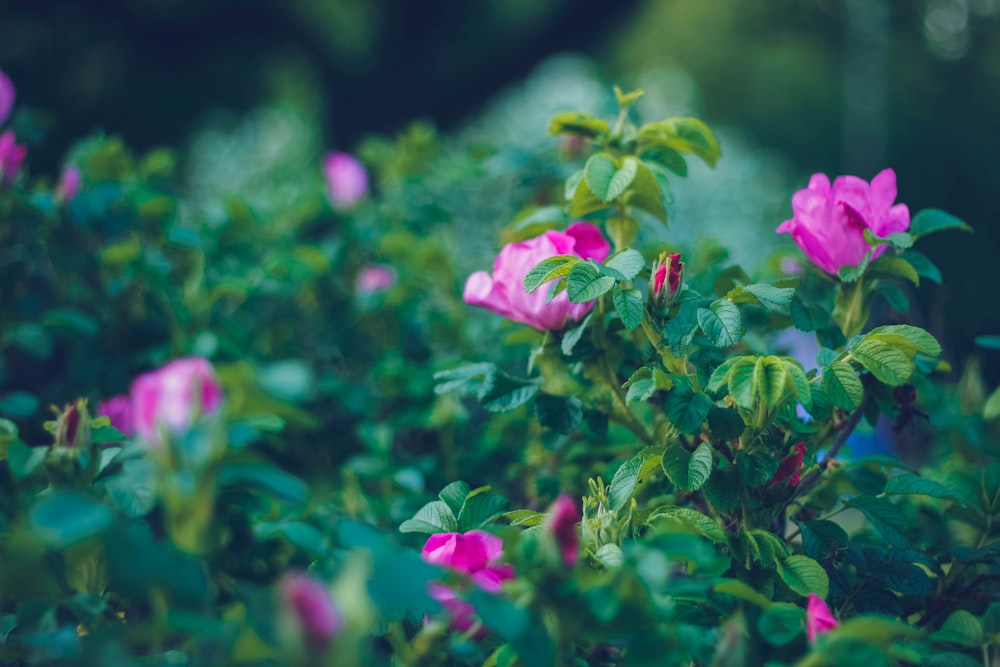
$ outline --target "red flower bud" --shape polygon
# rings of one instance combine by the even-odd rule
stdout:
[[[803,442],[799,442],[793,448],[794,452],[785,458],[781,463],[773,478],[769,483],[769,487],[775,487],[785,482],[785,488],[791,488],[795,486],[799,483],[806,447]]]
[[[654,313],[663,316],[676,300],[682,285],[684,264],[679,253],[669,253],[663,252],[653,266],[649,292],[649,302]]]

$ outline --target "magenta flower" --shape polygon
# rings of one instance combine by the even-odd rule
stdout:
[[[524,291],[523,281],[528,272],[537,264],[556,255],[566,254],[601,262],[608,256],[610,246],[596,226],[585,222],[575,222],[563,232],[551,230],[540,236],[521,242],[508,244],[500,252],[494,263],[492,277],[484,271],[474,273],[467,280],[464,291],[464,301],[469,304],[482,307],[514,321],[521,322],[540,330],[556,330],[562,328],[567,319],[580,320],[593,306],[593,302],[579,304],[570,302],[564,291],[547,303],[548,289],[543,287],[530,294]]]
[[[905,204],[892,205],[897,195],[896,176],[892,169],[886,169],[874,177],[870,184],[862,179],[854,176],[840,176],[831,185],[827,175],[819,173],[812,175],[808,188],[797,191],[792,199],[793,218],[782,223],[777,229],[778,233],[788,232],[811,261],[828,273],[836,275],[841,267],[859,265],[870,248],[864,237],[864,230],[868,229],[879,238],[908,230],[910,222],[909,210]],[[882,244],[873,250],[872,259],[878,257],[888,245]]]
[[[458,632],[467,632],[471,630],[479,623],[480,627],[474,635],[475,639],[482,639],[488,634],[488,630],[481,625],[475,613],[475,609],[472,604],[458,598],[453,590],[443,584],[430,584],[428,591],[431,598],[438,602],[450,617],[450,628]]]
[[[0,69],[0,126],[7,120],[14,105],[16,94],[15,86],[9,77]]]
[[[294,621],[296,626],[309,647],[314,650],[320,650],[327,647],[342,626],[343,621],[325,584],[302,573],[289,573],[282,578],[279,585],[279,594],[285,611]]]
[[[789,489],[798,485],[800,479],[806,448],[804,442],[800,442],[793,446],[793,452],[783,459],[778,468],[775,474],[769,483],[769,487],[775,487],[783,484],[785,489]]]
[[[327,183],[331,201],[336,208],[343,209],[350,208],[364,198],[368,190],[369,183],[367,171],[360,161],[351,155],[346,153],[334,152],[327,155],[323,163],[323,168]]]
[[[807,634],[810,641],[815,641],[818,634],[824,633],[828,632],[839,625],[838,621],[834,618],[829,608],[823,599],[811,592],[808,597],[807,612]]]
[[[559,550],[563,564],[568,567],[573,566],[578,560],[580,544],[580,539],[577,526],[581,519],[580,507],[565,493],[559,496],[550,509],[546,525],[548,532],[552,535]]]
[[[82,176],[79,167],[74,164],[69,164],[64,169],[61,175],[60,181],[57,187],[57,198],[66,203],[70,202],[76,195],[79,190]]]
[[[132,402],[129,396],[125,395],[117,395],[100,403],[98,411],[98,416],[105,416],[109,417],[112,426],[123,433],[127,437],[131,438],[134,433]]]
[[[661,315],[665,315],[667,311],[676,300],[682,285],[684,266],[680,253],[669,253],[663,252],[653,265],[651,280],[648,291],[649,301],[654,311]]]
[[[496,562],[502,557],[503,551],[502,539],[484,531],[473,530],[465,533],[441,533],[432,535],[427,541],[422,552],[422,559],[430,564],[444,566],[467,575],[482,589],[489,592],[499,592],[504,581],[512,579],[514,575],[512,566]]]
[[[17,145],[15,136],[13,132],[9,130],[0,134],[0,183],[8,183],[12,181],[20,169],[22,163],[27,154],[27,149],[24,145]]]
[[[138,377],[132,385],[131,394],[134,432],[150,443],[158,442],[161,425],[172,431],[179,432],[189,428],[197,415],[215,413],[220,408],[223,397],[222,390],[210,362],[202,358],[187,358],[174,361],[157,370]]]
[[[397,275],[396,271],[392,266],[380,264],[371,264],[362,268],[357,276],[356,283],[356,289],[361,294],[369,294],[387,289],[394,285],[397,279]]]

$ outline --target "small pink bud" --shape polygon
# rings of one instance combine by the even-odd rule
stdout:
[[[0,69],[0,125],[3,125],[11,113],[16,97],[16,90],[14,85],[10,78]]]
[[[684,265],[680,253],[670,253],[662,252],[654,264],[652,270],[652,274],[648,296],[653,312],[661,316],[666,314],[670,307],[676,300],[682,286]]]
[[[347,209],[352,207],[367,195],[369,183],[366,168],[354,157],[346,153],[335,152],[327,155],[324,160],[323,167],[332,204],[337,208]]]
[[[55,440],[55,446],[85,450],[89,449],[91,443],[89,425],[90,417],[87,407],[87,399],[79,399],[74,403],[65,407],[56,419]]]
[[[577,525],[581,519],[580,509],[574,501],[566,494],[561,494],[550,508],[547,526],[559,549],[563,564],[568,567],[576,563],[579,555],[580,539]]]
[[[359,294],[369,294],[387,289],[391,287],[396,283],[397,277],[396,271],[392,266],[380,264],[371,264],[362,268],[357,277],[356,282],[356,288]]]
[[[15,136],[13,132],[9,130],[0,134],[0,183],[9,183],[14,179],[21,167],[23,161],[27,154],[27,149],[24,145],[17,145]]]
[[[824,633],[828,632],[839,625],[838,621],[834,618],[830,610],[825,601],[814,593],[810,593],[808,597],[807,612],[807,634],[810,641],[815,641],[818,634]]]
[[[100,403],[97,415],[106,416],[111,420],[111,426],[122,432],[127,437],[131,438],[134,432],[132,405],[131,399],[126,395],[119,395],[108,399]]]
[[[316,651],[325,649],[329,644],[342,626],[342,618],[335,606],[329,590],[322,582],[300,573],[289,573],[280,581],[279,592],[285,612],[293,619],[310,649]]]
[[[793,453],[789,454],[780,464],[774,476],[769,483],[770,488],[783,484],[787,489],[795,486],[799,483],[806,447],[803,442],[799,442],[793,448]]]
[[[74,164],[68,164],[63,171],[57,189],[57,199],[65,203],[70,202],[76,195],[79,190],[81,179],[81,170]]]
[[[210,362],[202,358],[187,358],[174,361],[157,370],[138,377],[133,383],[131,393],[134,432],[151,444],[158,442],[161,425],[172,431],[181,432],[189,428],[197,415],[215,413],[220,408],[223,397],[222,390]]]

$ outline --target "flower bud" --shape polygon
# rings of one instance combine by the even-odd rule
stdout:
[[[27,148],[22,145],[18,145],[13,131],[7,131],[0,134],[0,183],[10,183],[16,176],[27,153]]]
[[[65,203],[70,202],[76,195],[79,190],[81,179],[81,172],[78,166],[74,164],[68,164],[62,172],[56,195],[58,200]]]
[[[57,418],[55,428],[55,448],[64,447],[85,451],[89,451],[91,443],[89,423],[90,419],[86,399],[78,399],[74,404],[66,406]]]
[[[343,625],[342,617],[335,606],[330,592],[324,583],[300,573],[289,573],[280,581],[279,590],[282,605],[283,619],[290,635],[303,643],[310,652],[319,652],[325,650]]]
[[[803,442],[799,442],[793,448],[794,451],[781,462],[774,476],[769,483],[769,487],[775,487],[783,484],[785,488],[792,488],[799,484],[806,446]]]
[[[676,300],[683,283],[683,274],[684,264],[679,253],[670,253],[662,252],[653,266],[649,288],[649,303],[654,314],[664,316]]]
[[[810,593],[808,597],[807,612],[807,634],[810,641],[815,641],[818,634],[824,633],[828,632],[839,625],[838,621],[834,618],[830,610],[825,601],[814,593]]]
[[[350,154],[335,152],[327,155],[324,160],[323,165],[324,174],[327,182],[329,197],[334,207],[340,209],[349,209],[363,199],[367,193],[369,184],[367,171],[360,161]]]
[[[0,126],[4,123],[9,116],[14,104],[16,93],[14,85],[8,76],[0,69]]]
[[[566,494],[561,494],[552,506],[546,524],[547,531],[553,538],[559,550],[563,565],[569,567],[575,564],[578,559],[580,544],[580,539],[577,526],[581,519],[581,513],[576,503]]]
[[[160,369],[141,376],[133,382],[131,393],[134,432],[151,444],[159,444],[161,428],[165,428],[170,432],[183,432],[192,426],[195,419],[201,415],[214,413],[220,409],[223,397],[222,390],[210,362],[203,358],[189,358],[173,361]]]

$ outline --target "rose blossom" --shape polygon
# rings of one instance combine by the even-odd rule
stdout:
[[[0,126],[7,120],[14,105],[16,94],[16,90],[14,85],[10,78],[0,69]]]
[[[174,361],[157,370],[138,377],[132,385],[131,394],[134,431],[146,441],[154,442],[158,440],[158,429],[161,423],[172,431],[182,431],[189,427],[194,418],[201,414],[213,413],[220,408],[223,396],[221,388],[210,362],[203,358],[187,358]]]
[[[387,289],[394,285],[397,279],[397,274],[395,270],[392,266],[380,264],[371,264],[362,268],[359,272],[356,279],[356,288],[359,293],[364,294],[369,294]]]
[[[27,154],[27,149],[24,145],[17,145],[15,136],[13,132],[9,130],[0,134],[0,182],[4,183],[8,183],[13,180],[20,168],[23,161]]]
[[[810,641],[815,641],[818,634],[824,633],[828,632],[839,625],[838,621],[834,618],[830,610],[825,601],[814,593],[810,593],[808,597],[807,612],[807,634]]]
[[[551,230],[540,236],[520,242],[508,244],[501,250],[494,263],[492,277],[484,271],[473,273],[467,280],[463,296],[466,303],[482,307],[514,321],[521,322],[540,330],[556,330],[562,328],[567,318],[578,321],[593,307],[593,302],[571,303],[564,291],[547,303],[548,289],[544,286],[530,294],[525,291],[523,281],[528,272],[539,263],[556,255],[573,255],[600,263],[608,256],[610,246],[596,226],[585,222],[572,223],[564,232]]]
[[[335,606],[330,593],[325,584],[304,574],[298,573],[289,573],[283,577],[279,584],[279,593],[285,613],[291,617],[300,631],[308,646],[314,650],[324,649],[343,625],[342,618]]]
[[[906,231],[910,223],[909,209],[905,204],[892,205],[897,195],[896,174],[892,169],[886,169],[874,177],[870,183],[856,176],[840,176],[831,185],[827,176],[821,173],[813,174],[807,187],[795,193],[792,199],[793,218],[782,223],[777,229],[778,233],[788,232],[810,260],[826,272],[836,275],[841,267],[859,265],[871,248],[864,237],[864,230],[868,228],[876,237],[883,238],[891,234]],[[872,259],[878,257],[888,245],[882,244],[872,251]]]
[[[131,438],[135,431],[133,421],[132,403],[130,397],[126,395],[117,395],[100,403],[98,411],[98,416],[107,416],[111,422],[111,426],[123,433],[127,437]]]
[[[61,175],[60,181],[57,187],[57,196],[59,200],[67,203],[73,199],[79,190],[81,179],[81,172],[78,166],[74,164],[69,164],[64,169]]]
[[[350,154],[339,152],[327,154],[323,162],[323,168],[331,201],[336,208],[345,209],[350,208],[364,198],[368,190],[368,174],[363,164]]]

